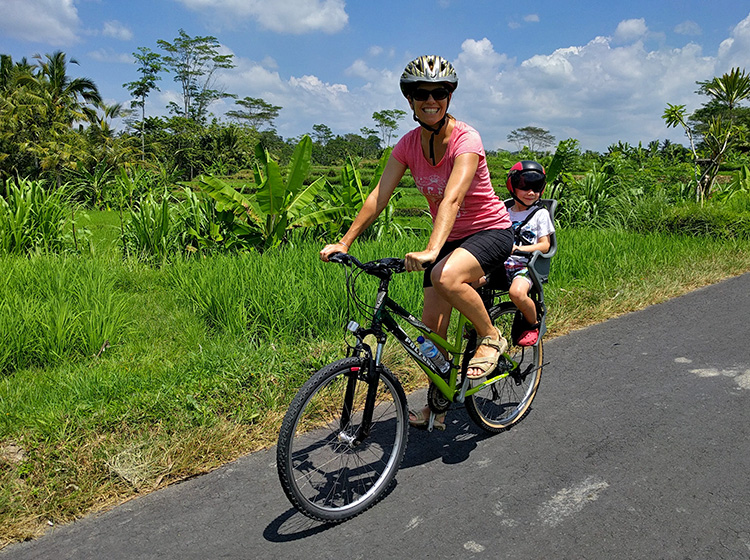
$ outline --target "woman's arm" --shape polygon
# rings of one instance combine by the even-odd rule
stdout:
[[[320,258],[324,261],[328,261],[328,257],[337,252],[347,252],[358,236],[372,224],[387,205],[389,201],[406,170],[406,166],[391,156],[388,161],[377,185],[368,196],[349,229],[339,242],[327,245],[320,251]]]

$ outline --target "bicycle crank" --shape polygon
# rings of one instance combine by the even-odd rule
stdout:
[[[437,414],[439,414],[447,411],[451,404],[451,403],[437,388],[434,384],[430,383],[428,390],[427,400],[429,408]]]

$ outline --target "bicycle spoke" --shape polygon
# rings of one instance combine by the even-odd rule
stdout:
[[[311,378],[305,391],[293,403],[282,427],[277,457],[280,479],[292,503],[305,514],[318,519],[338,521],[355,515],[375,503],[390,485],[403,456],[406,440],[406,404],[402,389],[391,373],[384,369],[380,376],[369,435],[361,442],[354,441],[359,433],[369,385],[363,376],[357,379],[356,386],[351,385],[351,363],[359,363],[355,357],[328,366]],[[344,408],[345,393],[351,398],[347,413],[349,422],[340,429],[340,420]]]

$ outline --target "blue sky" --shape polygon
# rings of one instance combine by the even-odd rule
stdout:
[[[479,130],[487,149],[516,149],[506,138],[511,130],[526,126],[543,127],[558,139],[578,138],[582,148],[603,151],[618,140],[635,144],[656,139],[686,143],[682,131],[665,128],[661,116],[668,102],[697,109],[706,99],[695,94],[696,81],[712,79],[738,65],[750,71],[750,6],[746,0],[630,0],[621,2],[533,0],[0,0],[0,52],[16,59],[61,50],[80,63],[69,68],[70,75],[92,78],[107,102],[129,104],[130,96],[122,84],[138,78],[132,53],[142,46],[158,52],[157,39],[174,40],[182,27],[190,36],[215,35],[226,52],[234,54],[236,67],[218,77],[218,85],[240,97],[259,97],[282,108],[275,128],[285,139],[311,132],[313,124],[326,124],[338,135],[373,126],[373,111],[408,107],[398,88],[398,77],[407,62],[420,54],[439,54],[453,61],[459,75],[459,86],[450,111]],[[177,84],[166,74],[147,102],[147,115],[165,114],[168,101],[177,99]],[[231,100],[211,106],[217,116],[234,107]],[[401,122],[399,136],[415,125],[408,117]]]

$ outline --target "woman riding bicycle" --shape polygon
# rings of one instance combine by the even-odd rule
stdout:
[[[407,65],[400,79],[400,87],[413,112],[413,118],[421,126],[406,134],[395,146],[378,184],[370,194],[348,231],[339,242],[327,245],[319,253],[324,261],[337,252],[347,252],[358,236],[371,225],[386,206],[405,172],[409,169],[419,190],[427,199],[433,223],[433,229],[425,250],[405,254],[406,271],[424,271],[424,302],[422,322],[442,337],[446,338],[451,311],[454,307],[472,322],[479,338],[476,353],[468,365],[467,374],[471,379],[481,379],[494,369],[507,344],[501,333],[494,327],[478,293],[470,284],[503,264],[512,251],[513,239],[510,220],[505,206],[493,190],[480,136],[473,128],[450,115],[447,110],[458,83],[457,75],[451,63],[439,56],[421,56]],[[410,417],[411,425],[422,427],[428,424],[429,407]],[[435,428],[444,429],[444,417],[435,421]]]

